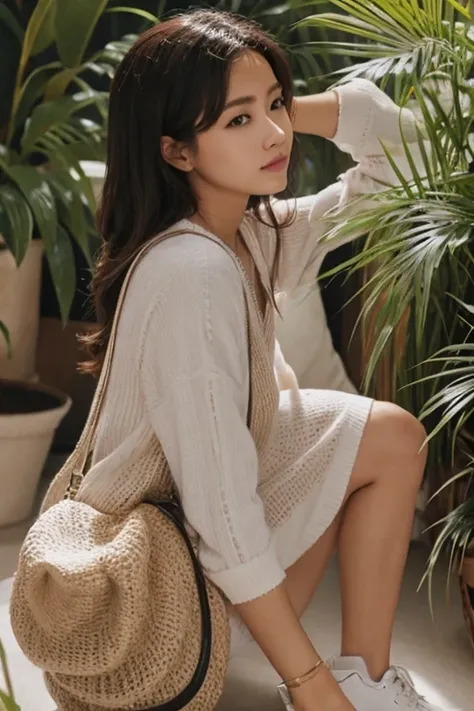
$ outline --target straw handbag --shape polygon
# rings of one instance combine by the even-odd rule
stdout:
[[[153,239],[138,253],[129,270],[121,290],[104,363],[89,417],[76,449],[57,476],[58,481],[69,480],[64,498],[45,510],[31,528],[22,547],[12,592],[11,613],[12,626],[20,647],[30,660],[45,671],[46,686],[61,711],[91,711],[135,709],[208,711],[215,706],[221,694],[228,663],[229,639],[228,618],[222,594],[205,578],[185,527],[183,514],[178,498],[168,495],[174,490],[164,456],[156,457],[156,467],[162,467],[163,499],[145,502],[126,512],[112,515],[100,512],[75,498],[87,470],[94,444],[94,437],[109,378],[120,313],[131,277],[140,259],[157,243],[182,232],[171,232]]]

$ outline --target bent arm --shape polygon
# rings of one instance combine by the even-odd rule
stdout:
[[[281,230],[281,245],[278,274],[278,289],[291,295],[299,286],[314,282],[324,258],[328,252],[361,235],[355,234],[328,241],[323,239],[333,224],[327,219],[329,211],[349,205],[344,211],[344,220],[372,208],[374,202],[372,196],[400,182],[385,154],[381,140],[388,145],[399,170],[409,180],[413,179],[410,164],[406,156],[401,133],[410,145],[411,157],[422,173],[416,121],[412,112],[397,106],[371,82],[359,79],[324,94],[296,99],[295,130],[320,135],[332,131],[335,118],[335,107],[329,100],[319,102],[319,97],[337,94],[339,101],[339,112],[333,142],[343,151],[351,154],[358,164],[339,177],[339,182],[314,195],[287,201],[274,201],[273,208],[281,225],[294,212],[295,218],[291,225]],[[266,241],[271,243],[271,239],[267,236]],[[360,200],[353,200],[365,196]]]
[[[336,91],[328,91],[312,95],[295,97],[293,105],[293,126],[296,133],[308,134],[320,136],[327,139],[333,139],[337,130],[339,118],[339,99]]]

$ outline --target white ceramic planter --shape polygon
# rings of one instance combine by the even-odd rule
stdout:
[[[106,164],[99,161],[81,161],[80,163],[82,168],[92,184],[93,190],[97,203],[99,203],[101,197],[104,181],[105,180]]]
[[[0,527],[22,521],[31,516],[39,481],[51,444],[55,430],[71,406],[71,399],[61,392],[43,385],[18,381],[0,380]]]
[[[13,257],[9,251],[4,249],[0,249],[0,320],[4,322],[9,331],[12,348],[12,358],[8,359],[6,345],[3,338],[0,338],[0,377],[18,380],[35,380],[36,351],[39,323],[39,302],[41,282],[41,270],[43,246],[40,241],[35,240],[31,243],[19,268],[17,267]]]
[[[7,249],[0,249],[0,321],[4,322],[8,328],[12,345],[12,358],[7,358],[7,349],[3,337],[0,337],[0,378],[30,381],[36,380],[36,353],[39,325],[39,303],[41,284],[41,272],[43,247],[41,241],[34,240],[30,245],[23,261],[18,269],[13,257]],[[81,164],[92,184],[97,201],[100,197],[105,175],[105,164],[97,161],[83,161]],[[4,242],[0,236],[0,246]]]

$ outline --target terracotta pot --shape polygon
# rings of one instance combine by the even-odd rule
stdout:
[[[20,381],[0,380],[0,490],[2,494],[0,501],[0,527],[22,521],[31,515],[36,495],[38,483],[50,448],[54,433],[60,422],[71,406],[71,399],[61,391],[42,385]]]
[[[8,359],[6,345],[3,338],[0,338],[0,377],[18,380],[34,380],[36,376],[36,351],[39,322],[39,305],[41,278],[43,245],[41,241],[34,240],[30,243],[23,261],[18,269],[11,253],[5,249],[0,249],[0,321],[4,322],[8,329],[12,346],[12,358]],[[0,236],[0,247],[2,241]]]

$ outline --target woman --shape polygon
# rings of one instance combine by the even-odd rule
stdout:
[[[190,528],[198,536],[200,560],[208,576],[227,598],[234,654],[253,637],[284,681],[305,676],[291,688],[291,702],[298,711],[381,711],[429,708],[400,669],[390,666],[391,635],[419,488],[426,462],[425,431],[414,417],[393,404],[338,392],[299,390],[295,384],[281,391],[272,433],[265,447],[258,452],[248,427],[249,371],[245,306],[240,275],[223,244],[237,256],[253,288],[262,328],[269,337],[269,357],[274,359],[273,310],[276,295],[314,281],[327,247],[322,245],[325,212],[358,194],[378,191],[376,176],[389,173],[380,140],[393,146],[401,144],[400,125],[408,141],[417,141],[414,116],[400,109],[370,82],[356,81],[320,95],[293,99],[288,64],[281,49],[254,24],[229,14],[199,10],[168,20],[142,35],[119,67],[111,92],[108,168],[99,220],[105,246],[94,277],[94,292],[103,328],[90,342],[92,372],[100,369],[121,284],[133,253],[154,235],[176,229],[183,233],[151,248],[134,275],[121,317],[109,386],[94,453],[94,464],[81,489],[81,500],[106,508],[100,492],[110,492],[111,470],[132,458],[141,440],[152,430],[164,449]],[[360,163],[319,195],[288,202],[269,199],[286,188],[294,149],[294,132],[324,136]],[[337,545],[341,575],[343,633],[340,655],[324,665],[300,621]],[[277,350],[276,377],[282,386],[288,371]]]

